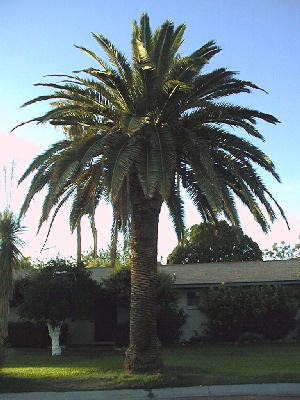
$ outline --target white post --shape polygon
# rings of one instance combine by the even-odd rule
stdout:
[[[56,326],[53,326],[49,323],[47,323],[49,334],[50,338],[51,336],[52,346],[52,356],[60,356],[61,354],[61,347],[59,343],[59,339],[62,323]]]

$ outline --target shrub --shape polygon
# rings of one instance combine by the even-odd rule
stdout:
[[[47,328],[44,324],[40,323],[28,322],[30,321],[24,322],[9,322],[8,329],[8,342],[11,347],[21,347],[44,348],[49,347],[51,343]],[[67,337],[68,335],[67,324],[64,324],[61,329],[60,344],[63,345],[67,345]]]
[[[169,306],[163,306],[158,308],[157,323],[157,334],[160,341],[163,345],[171,345],[178,342],[180,338],[182,332],[180,328],[183,326],[186,320],[186,315],[182,310],[178,310],[177,307]]]
[[[178,310],[177,307],[163,306],[165,307],[159,307],[158,311],[157,320],[157,334],[158,338],[163,345],[170,345],[174,344],[178,342],[182,333],[180,328],[183,326],[186,320],[186,316],[182,310]],[[113,335],[113,339],[116,344],[120,346],[129,346],[129,323],[122,324],[118,325]]]
[[[218,288],[212,288],[208,290],[205,304],[200,308],[208,315],[208,333],[218,340],[233,341],[237,340],[239,336],[246,332],[250,332],[262,335],[267,339],[273,340],[283,338],[295,325],[295,319],[297,308],[297,303],[294,296],[285,287],[279,286],[274,286],[265,285],[261,286],[257,286],[237,288],[230,288],[222,286]]]
[[[123,305],[129,308],[130,302],[130,290],[131,286],[130,267],[124,267],[115,270],[110,276],[110,277],[103,280],[103,289],[106,296],[110,298],[115,304]]]
[[[174,286],[172,277],[168,274],[162,272],[158,274],[157,299],[158,303],[157,308],[157,327],[158,337],[162,344],[170,345],[174,343],[180,338],[181,332],[180,328],[185,324],[186,316],[182,310],[178,309],[177,303],[178,299],[178,293]],[[107,295],[115,304],[130,307],[130,269],[127,267],[118,270],[103,282],[103,288]],[[116,343],[120,345],[127,345],[129,342],[129,328],[128,324],[124,324],[118,326],[114,336]]]

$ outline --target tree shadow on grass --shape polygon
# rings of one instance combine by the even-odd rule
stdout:
[[[81,379],[75,378],[64,380],[66,379],[55,379],[45,378],[41,379],[31,378],[7,377],[0,377],[0,393],[9,393],[32,392],[44,392],[51,391],[60,392],[69,391],[92,390],[101,390],[111,388],[117,384],[113,380],[107,380],[103,383],[102,379]]]
[[[4,376],[0,377],[0,393],[10,393],[25,392],[38,391],[42,389],[44,390],[45,388],[45,380],[42,380],[34,378],[27,378],[11,377]]]

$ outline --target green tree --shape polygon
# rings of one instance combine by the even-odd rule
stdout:
[[[23,258],[20,249],[24,242],[20,239],[20,235],[24,230],[19,221],[10,210],[6,209],[2,212],[0,212],[0,363],[4,356],[4,341],[7,336],[9,305],[9,300],[11,299],[13,288],[13,274],[20,265]]]
[[[284,242],[285,241],[281,241],[279,244],[275,243],[273,244],[271,249],[265,249],[263,253],[265,259],[272,260],[284,260],[295,259],[300,258],[300,243],[293,246]]]
[[[121,268],[130,268],[131,263],[130,262],[130,257],[128,253],[124,251],[119,248],[117,248],[115,259],[116,260],[112,261],[111,252],[112,254],[111,248],[107,248],[109,249],[99,251],[95,258],[93,250],[83,254],[82,261],[84,265],[88,268],[110,267],[114,267],[117,271]]]
[[[61,355],[61,348],[59,342],[62,324],[69,318],[84,319],[93,318],[94,308],[94,303],[97,293],[97,283],[90,277],[90,273],[84,268],[75,266],[72,262],[62,259],[56,258],[44,264],[37,265],[35,270],[27,277],[22,280],[19,285],[19,303],[18,312],[21,317],[38,322],[46,323],[52,342],[52,355]]]
[[[220,221],[216,223],[204,223],[192,226],[187,232],[185,237],[174,249],[168,257],[168,263],[173,264],[201,263],[237,261],[251,261],[262,260],[262,252],[257,244],[251,238],[244,234],[241,228],[236,226],[231,226],[225,221]]]
[[[62,102],[43,115],[32,119],[31,122],[49,123],[55,126],[81,125],[92,128],[93,133],[72,149],[67,163],[66,157],[61,165],[59,179],[51,179],[51,191],[62,199],[80,183],[82,187],[81,196],[83,203],[95,196],[87,190],[91,181],[101,186],[116,212],[118,224],[129,224],[131,237],[132,273],[130,327],[130,345],[126,353],[125,368],[130,372],[157,370],[161,365],[157,341],[156,317],[157,251],[157,237],[159,216],[163,201],[168,205],[179,240],[184,233],[182,187],[186,190],[195,204],[205,222],[215,221],[222,215],[236,225],[240,224],[235,203],[236,196],[246,205],[264,231],[269,230],[269,224],[261,209],[263,207],[272,222],[276,216],[270,201],[274,201],[283,216],[283,211],[273,198],[255,168],[261,167],[279,180],[272,161],[257,147],[232,132],[231,127],[240,128],[254,138],[264,139],[255,126],[257,119],[273,124],[280,122],[274,116],[251,109],[229,103],[227,99],[230,94],[248,93],[260,87],[248,81],[238,79],[235,72],[222,67],[208,73],[203,71],[212,57],[220,52],[220,48],[212,40],[188,56],[179,55],[179,49],[183,41],[185,25],[174,26],[173,22],[167,21],[152,32],[147,15],[142,15],[140,24],[134,21],[132,31],[132,59],[130,63],[103,35],[92,34],[96,41],[104,51],[108,59],[109,64],[94,52],[83,47],[78,48],[91,57],[97,66],[63,76],[63,81],[56,83],[42,83],[38,85],[53,89],[51,93],[28,101],[26,105],[46,100]],[[55,164],[59,164],[59,142],[31,164],[23,178],[36,171],[23,210],[27,208],[33,195],[48,183],[48,158]],[[77,223],[76,214],[71,209],[71,225]]]

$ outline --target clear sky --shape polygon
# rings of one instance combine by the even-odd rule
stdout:
[[[299,161],[300,137],[299,133],[300,119],[300,81],[299,77],[300,53],[300,0],[162,0],[103,1],[99,0],[58,0],[40,1],[0,0],[0,167],[8,165],[11,159],[17,160],[16,177],[17,179],[31,159],[38,153],[62,137],[61,133],[50,127],[29,125],[9,134],[10,129],[18,123],[38,115],[47,109],[46,104],[20,109],[20,105],[27,100],[44,93],[42,88],[34,87],[33,83],[44,81],[43,75],[55,73],[69,73],[74,70],[93,65],[91,60],[74,48],[72,44],[79,44],[101,53],[89,32],[100,33],[109,38],[115,45],[129,56],[131,21],[139,18],[142,12],[148,12],[153,28],[168,18],[178,24],[183,22],[188,25],[181,53],[188,54],[212,38],[224,49],[210,64],[207,70],[218,67],[225,67],[240,72],[240,78],[252,81],[268,91],[268,95],[260,92],[239,96],[238,103],[274,114],[282,123],[274,127],[261,123],[259,127],[266,138],[266,143],[256,142],[273,160],[283,181],[280,185],[269,177],[264,175],[267,186],[286,211],[291,225],[289,232],[280,218],[269,235],[264,235],[245,210],[241,209],[243,230],[264,248],[276,241],[296,242],[300,232],[300,174]],[[48,255],[58,251],[62,254],[75,253],[75,239],[69,237],[67,213],[65,209],[57,221],[49,240]],[[24,222],[27,226],[25,254],[36,257],[45,234],[46,228],[35,238],[39,208],[42,198],[36,199]],[[162,213],[159,231],[159,255],[165,257],[177,243],[165,208]],[[98,210],[97,221],[101,245],[105,246],[109,241],[110,209],[104,205]],[[17,212],[21,204],[28,185],[24,184],[18,188],[12,187],[12,205]],[[186,222],[188,226],[202,221],[188,202]],[[83,241],[84,248],[91,246],[91,236],[86,225]],[[0,193],[0,208],[4,203],[3,186],[1,180]]]

